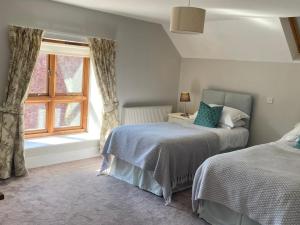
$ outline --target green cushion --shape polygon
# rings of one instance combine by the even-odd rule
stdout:
[[[222,114],[223,106],[210,107],[210,106],[201,101],[197,116],[194,121],[194,124],[197,125],[213,128],[217,127],[219,121]]]
[[[295,146],[295,148],[299,149],[300,151],[300,138],[298,138],[298,140]]]

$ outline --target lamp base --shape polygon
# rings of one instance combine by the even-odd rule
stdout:
[[[179,116],[188,117],[189,117],[189,114],[187,113],[183,113]]]

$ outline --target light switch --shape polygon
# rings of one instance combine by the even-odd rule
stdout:
[[[266,101],[267,101],[268,104],[273,104],[274,100],[273,97],[267,97]]]

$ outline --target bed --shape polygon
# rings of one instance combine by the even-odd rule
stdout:
[[[260,145],[237,151],[211,157],[202,164],[197,171],[194,180],[192,193],[193,207],[194,212],[198,213],[201,218],[213,225],[274,225],[292,225],[300,224],[300,150],[290,146],[286,141],[281,140],[276,142]]]
[[[243,148],[247,145],[249,133],[249,122],[248,120],[246,126],[230,130],[221,128],[208,128],[191,124],[159,123],[120,126],[112,131],[107,140],[102,153],[103,161],[100,170],[100,174],[106,174],[127,182],[145,190],[164,197],[166,203],[170,203],[171,199],[172,193],[186,189],[191,187],[195,173],[197,169],[205,159],[217,154]],[[252,95],[212,90],[204,90],[202,96],[202,101],[211,104],[223,105],[233,107],[251,115],[252,105]]]

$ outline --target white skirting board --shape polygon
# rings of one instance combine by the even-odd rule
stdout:
[[[51,145],[51,144],[47,145],[28,147],[25,150],[25,160],[27,168],[33,168],[61,163],[77,160],[95,157],[100,156],[99,145],[99,140],[83,140],[85,141],[67,143]]]

